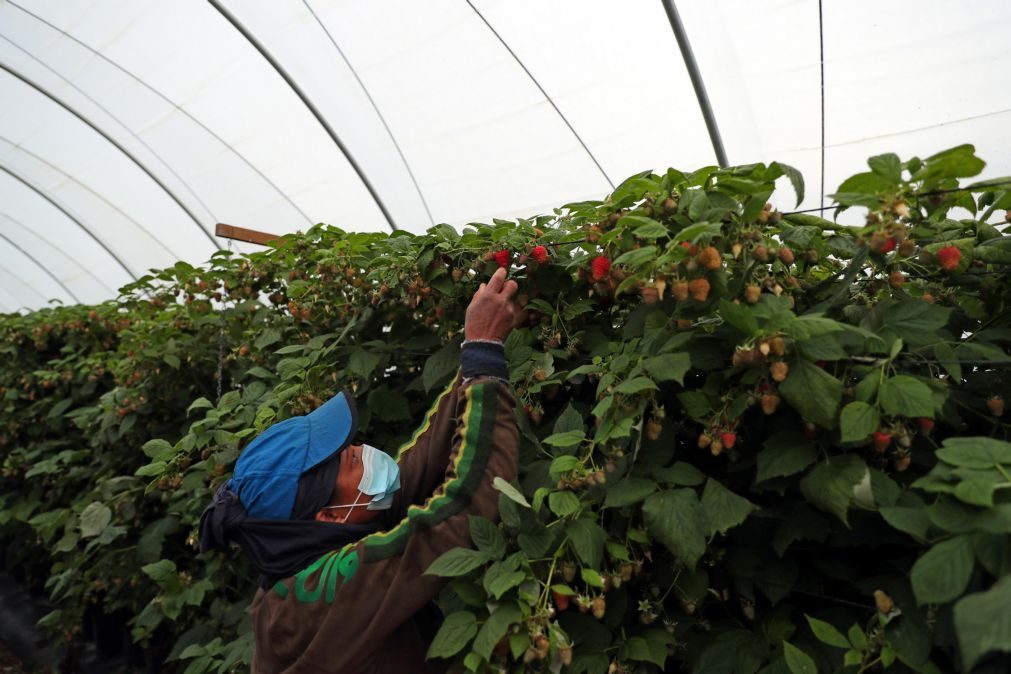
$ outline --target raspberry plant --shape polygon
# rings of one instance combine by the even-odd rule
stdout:
[[[993,218],[1011,208],[1011,179],[961,184],[984,168],[969,145],[923,159],[878,155],[833,194],[838,211],[859,211],[862,226],[778,208],[777,180],[785,178],[801,201],[804,181],[785,164],[636,174],[603,201],[568,204],[551,215],[463,228],[433,227],[423,235],[352,233],[320,225],[248,257],[219,252],[201,269],[181,262],[124,288],[118,300],[93,307],[58,307],[0,318],[0,533],[7,565],[25,585],[49,594],[55,608],[42,622],[77,647],[96,616],[122,616],[149,660],[189,672],[242,670],[253,646],[244,613],[256,581],[239,554],[195,553],[198,516],[250,438],[275,421],[312,410],[343,386],[353,387],[360,401],[362,438],[391,451],[408,439],[426,409],[456,371],[465,307],[476,287],[500,266],[509,266],[529,320],[506,343],[522,441],[521,480],[499,484],[501,522],[472,521],[475,552],[450,551],[428,570],[449,580],[439,603],[446,616],[429,653],[471,671],[661,672],[1006,672],[1011,640],[1005,609],[1011,599],[1011,451],[1003,402],[1011,392],[1010,238]]]

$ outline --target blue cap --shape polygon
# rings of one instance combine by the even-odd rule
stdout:
[[[345,389],[308,415],[293,417],[273,425],[253,440],[245,449],[238,460],[228,487],[236,493],[249,518],[280,520],[291,519],[301,476],[307,471],[342,451],[349,443],[355,432],[357,417],[354,399]]]

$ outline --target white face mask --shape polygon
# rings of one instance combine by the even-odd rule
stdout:
[[[398,464],[386,453],[370,445],[363,444],[362,457],[364,472],[358,487],[362,494],[373,497],[366,507],[370,510],[378,510],[389,509],[392,505],[393,495],[400,487],[400,474]]]
[[[391,508],[394,494],[400,487],[399,466],[388,454],[370,445],[363,444],[361,457],[363,464],[363,474],[358,487],[359,493],[353,504],[346,504],[324,507],[328,510],[346,509],[349,516],[351,508],[360,507],[365,507],[369,510],[382,510]],[[367,503],[359,503],[363,495],[371,498]]]

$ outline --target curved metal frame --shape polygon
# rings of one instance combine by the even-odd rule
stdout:
[[[708,97],[702,77],[692,51],[689,40],[673,0],[661,0],[667,15],[682,56],[684,64],[690,77],[701,112],[703,116],[718,164],[723,168],[728,166],[727,158],[716,120]]]
[[[38,15],[23,7],[13,0],[7,0],[7,4],[19,10],[55,31],[64,37],[87,50],[97,58],[107,63],[121,72],[146,89],[150,91],[199,127],[231,152],[251,170],[268,184],[272,189],[310,224],[315,224],[309,216],[281,189],[243,155],[237,151],[221,137],[186,110],[177,104],[167,96],[147,82],[94,48]]]
[[[61,205],[39,188],[1,163],[0,164],[0,170],[6,173],[16,180],[20,182],[44,199],[81,228],[81,229],[116,261],[118,265],[126,271],[129,277],[134,280],[140,279],[109,247],[109,246],[79,220]]]
[[[312,8],[307,0],[303,0],[303,3],[324,32],[358,83],[374,110],[382,125],[394,146],[418,194],[430,222],[433,227],[436,223],[427,202],[412,170],[401,148],[380,109],[370,94],[367,88],[355,69],[328,29]]]
[[[378,193],[352,155],[323,115],[280,63],[234,15],[217,0],[208,0],[209,4],[217,10],[250,44],[274,69],[288,85],[327,133],[352,167],[382,213],[393,232],[398,229],[394,220]]]
[[[48,303],[47,298],[40,292],[30,284],[22,282],[22,285],[27,288],[41,299],[43,303]],[[0,271],[4,274],[8,275],[12,278],[23,281],[11,272],[5,266],[0,266]],[[16,300],[19,299],[9,292],[8,295]],[[28,308],[26,304],[22,304],[23,307]]]
[[[24,145],[16,143],[0,134],[0,141],[8,143],[16,150],[24,153],[60,174],[69,182],[75,183],[104,203],[110,208],[134,224],[138,230],[153,241],[162,249],[171,256],[178,257],[168,246],[124,211],[84,183],[42,157],[28,150]]]
[[[64,109],[97,133],[116,148],[140,169],[180,207],[215,247],[220,250],[220,246],[211,233],[206,230],[197,218],[172,190],[167,187],[150,169],[117,141],[91,121],[68,104],[26,76],[14,70],[4,63],[0,63],[0,69],[36,90]]]
[[[66,292],[74,302],[81,303],[81,299],[75,295],[61,280],[46,267],[40,263],[37,259],[4,234],[0,232],[0,238],[16,249],[37,266]]]
[[[604,178],[612,190],[616,187],[596,158],[551,97],[522,61],[485,17],[470,0],[466,0],[467,3],[512,57],[538,89],[582,147]]]
[[[115,114],[72,81],[44,62],[31,52],[1,33],[0,39],[19,51],[46,70],[91,103],[114,121],[158,160],[163,167],[184,187],[189,194],[202,208],[211,219],[216,221],[217,218],[208,205],[202,200],[197,192],[161,157],[159,153]]]
[[[18,219],[0,209],[0,220],[6,220],[12,223],[54,250],[71,262],[86,275],[91,277],[96,283],[111,294],[115,296],[116,290],[105,283],[100,276],[97,275],[91,270],[77,262],[69,255],[47,238],[41,235],[36,231],[26,225]]]

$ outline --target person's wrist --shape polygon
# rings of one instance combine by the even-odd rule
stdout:
[[[494,376],[508,380],[509,375],[504,346],[499,340],[487,338],[477,338],[478,342],[465,340],[462,346],[461,357],[461,364],[463,375],[466,378],[482,375]]]

